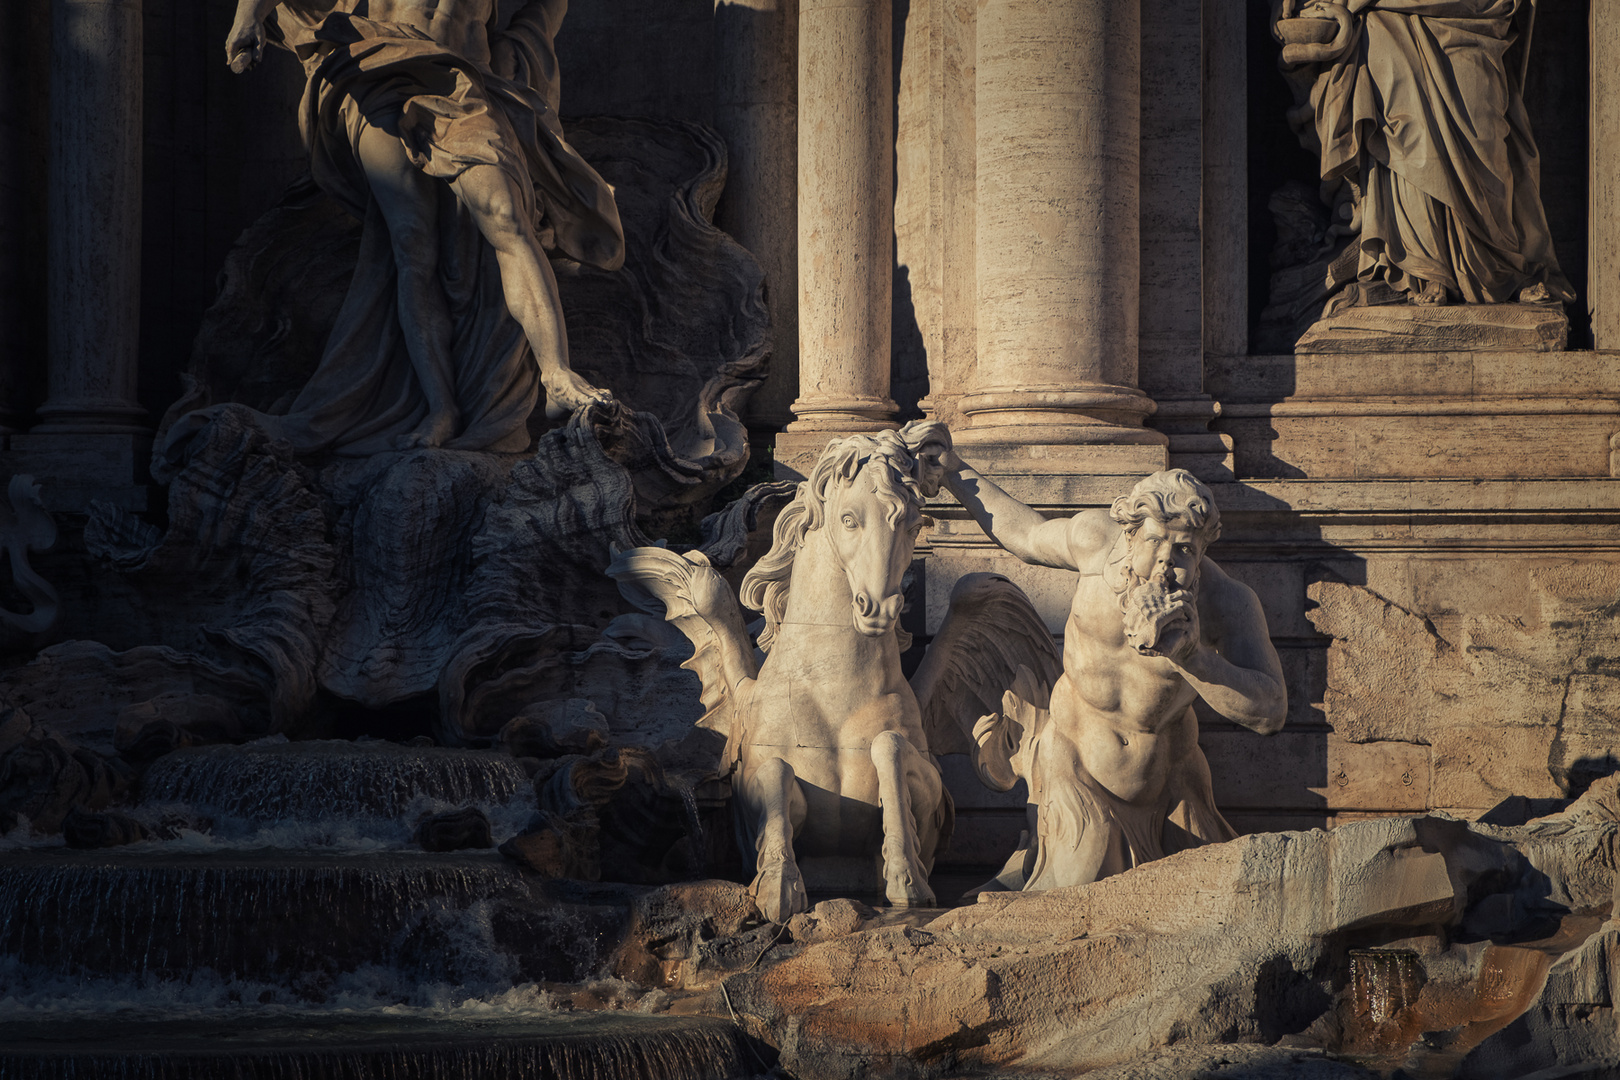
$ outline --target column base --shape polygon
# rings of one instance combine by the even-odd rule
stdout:
[[[796,419],[785,428],[790,432],[846,432],[880,430],[897,426],[894,418],[898,410],[897,404],[890,398],[853,395],[840,398],[802,398],[790,407]]]
[[[27,433],[9,436],[9,450],[0,457],[0,470],[9,475],[28,473],[40,484],[42,501],[49,511],[67,513],[88,513],[92,501],[106,502],[131,512],[143,512],[158,504],[162,491],[153,485],[148,469],[153,443],[151,432],[53,432],[37,427]]]
[[[899,408],[891,398],[858,395],[837,398],[825,397],[802,399],[794,403],[792,410],[797,418],[775,437],[775,473],[779,480],[800,480],[807,476],[829,441],[852,434],[895,429],[899,426],[894,418]]]
[[[799,429],[796,423],[776,436],[773,463],[776,480],[797,481],[806,479],[830,441],[850,435],[888,429],[893,430],[898,426],[892,422],[863,427]]]
[[[1103,384],[1057,387],[994,387],[964,396],[959,406],[970,419],[970,426],[954,434],[957,441],[966,445],[995,444],[1045,446],[1064,445],[1087,446],[1164,446],[1168,440],[1162,433],[1143,427],[1143,420],[1156,409],[1153,400],[1135,388]]]
[[[142,407],[122,401],[81,401],[64,404],[53,404],[48,401],[37,409],[38,421],[30,431],[41,434],[150,434],[151,429],[145,422],[148,412]]]

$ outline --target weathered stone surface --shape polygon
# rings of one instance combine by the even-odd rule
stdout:
[[[1380,1073],[1345,1061],[1329,1058],[1323,1051],[1238,1044],[1209,1046],[1176,1046],[1148,1052],[1127,1063],[1089,1071],[1085,1074],[1088,1080],[1374,1080]]]
[[[863,922],[877,914],[873,909],[858,901],[841,898],[820,902],[808,911],[794,915],[787,923],[787,929],[792,941],[798,944],[812,944],[844,936],[859,930]]]
[[[544,814],[529,830],[514,837],[499,846],[500,854],[543,877],[588,881],[601,880],[601,870],[598,828],[594,815],[582,814],[570,819],[554,814]]]
[[[0,814],[27,817],[35,832],[46,834],[59,832],[65,818],[77,808],[100,810],[127,789],[132,778],[128,768],[118,761],[76,746],[58,734],[36,726],[0,757]]]
[[[129,815],[117,812],[91,813],[74,807],[62,820],[62,833],[67,847],[77,849],[93,849],[119,846],[149,839],[152,835],[145,825]]]
[[[468,849],[486,849],[494,846],[489,818],[482,810],[475,806],[428,816],[416,826],[414,837],[424,851],[443,852]]]
[[[729,882],[711,880],[666,886],[643,895],[635,904],[625,942],[609,967],[615,976],[641,986],[702,989],[740,968],[735,958],[747,953],[745,963],[752,963],[775,936],[744,885]],[[773,933],[757,942],[751,932],[760,929]]]
[[[1489,350],[1549,352],[1563,350],[1567,345],[1569,322],[1560,304],[1474,304],[1438,307],[1400,303],[1348,308],[1320,318],[1300,335],[1293,351],[1300,354],[1476,351]]]
[[[802,1076],[846,1076],[861,1071],[935,1075],[1012,1068],[1034,1072],[1120,1066],[1171,1044],[1271,1042],[1284,1035],[1332,1050],[1372,1037],[1391,1066],[1405,1060],[1416,1029],[1396,1045],[1389,1030],[1368,1028],[1343,1013],[1347,949],[1358,942],[1423,941],[1431,991],[1420,1003],[1441,1025],[1447,1000],[1471,1001],[1480,979],[1505,978],[1521,1009],[1536,997],[1540,976],[1512,955],[1434,936],[1435,925],[1480,925],[1503,912],[1521,929],[1557,912],[1605,911],[1615,883],[1615,824],[1598,814],[1511,830],[1475,829],[1447,818],[1387,819],[1344,825],[1332,832],[1265,834],[1181,853],[1095,883],[1034,894],[992,894],[921,926],[871,929],[801,948],[726,981],[729,1000],[753,1031],[781,1048],[785,1067]],[[1473,1026],[1441,1050],[1413,1045],[1414,1062],[1458,1059],[1495,1029],[1464,1011],[1459,1022]],[[1601,913],[1540,947],[1556,955],[1577,949],[1601,920]],[[1570,1061],[1568,1043],[1545,1046],[1542,1052]],[[1313,1021],[1346,1015],[1337,1028]]]
[[[1600,564],[1555,563],[1529,570],[1527,591],[1510,616],[1493,614],[1495,605],[1457,594],[1442,581],[1422,586],[1424,599],[1443,597],[1449,612],[1429,618],[1362,587],[1325,579],[1308,587],[1316,607],[1307,613],[1317,628],[1335,638],[1328,652],[1325,708],[1336,735],[1354,742],[1403,741],[1432,746],[1429,806],[1486,809],[1509,797],[1543,798],[1569,794],[1612,769],[1616,702],[1620,702],[1620,676],[1612,659],[1620,654],[1620,636],[1611,613],[1620,588],[1613,569]]]
[[[607,720],[589,700],[576,698],[537,702],[530,705],[502,728],[497,737],[498,744],[515,757],[555,758],[568,754],[591,754],[605,746],[609,728]]]
[[[12,586],[31,609],[21,613],[0,605],[0,649],[26,645],[34,635],[48,631],[57,621],[60,612],[58,591],[30,566],[30,553],[42,553],[54,547],[57,539],[57,525],[42,503],[40,488],[29,475],[19,474],[10,478],[7,488],[9,506],[0,506],[0,552],[6,553]]]

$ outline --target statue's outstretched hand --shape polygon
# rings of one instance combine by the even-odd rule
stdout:
[[[946,424],[936,421],[913,421],[902,428],[899,434],[917,460],[917,481],[924,494],[931,498],[935,496],[947,475],[960,470],[962,463],[954,452],[951,436]]]
[[[262,61],[266,40],[263,21],[255,19],[246,21],[239,20],[228,35],[225,48],[227,63],[235,74],[243,74]]]

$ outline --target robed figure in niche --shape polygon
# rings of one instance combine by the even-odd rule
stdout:
[[[422,446],[521,452],[530,442],[526,422],[544,385],[547,413],[556,416],[609,396],[571,370],[557,285],[545,248],[607,270],[623,265],[625,240],[610,186],[565,142],[557,114],[560,90],[553,43],[567,0],[531,0],[499,31],[493,0],[241,0],[225,51],[233,70],[245,71],[260,59],[267,44],[287,48],[303,63],[307,78],[299,118],[315,182],[364,224],[357,267],[320,365],[285,415],[265,418],[266,427],[301,452],[358,455]],[[207,409],[180,420],[168,439],[172,448],[208,420]]]
[[[1557,262],[1539,192],[1539,161],[1521,93],[1534,8],[1532,0],[1337,0],[1300,6],[1297,0],[1280,0],[1277,34],[1285,43],[1283,65],[1305,102],[1289,116],[1307,147],[1319,152],[1323,197],[1334,205],[1337,232],[1354,237],[1345,257],[1335,264],[1344,288],[1329,304],[1328,313],[1349,306],[1403,301],[1426,305],[1572,301],[1575,295]]]

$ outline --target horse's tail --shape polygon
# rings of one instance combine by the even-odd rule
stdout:
[[[697,725],[725,734],[727,741],[723,770],[734,764],[740,745],[741,719],[737,714],[738,697],[745,684],[758,677],[758,661],[735,593],[700,551],[681,556],[662,547],[648,546],[616,551],[606,573],[617,581],[622,594],[635,606],[651,614],[661,614],[692,642],[695,654],[681,665],[699,675],[704,713]]]

